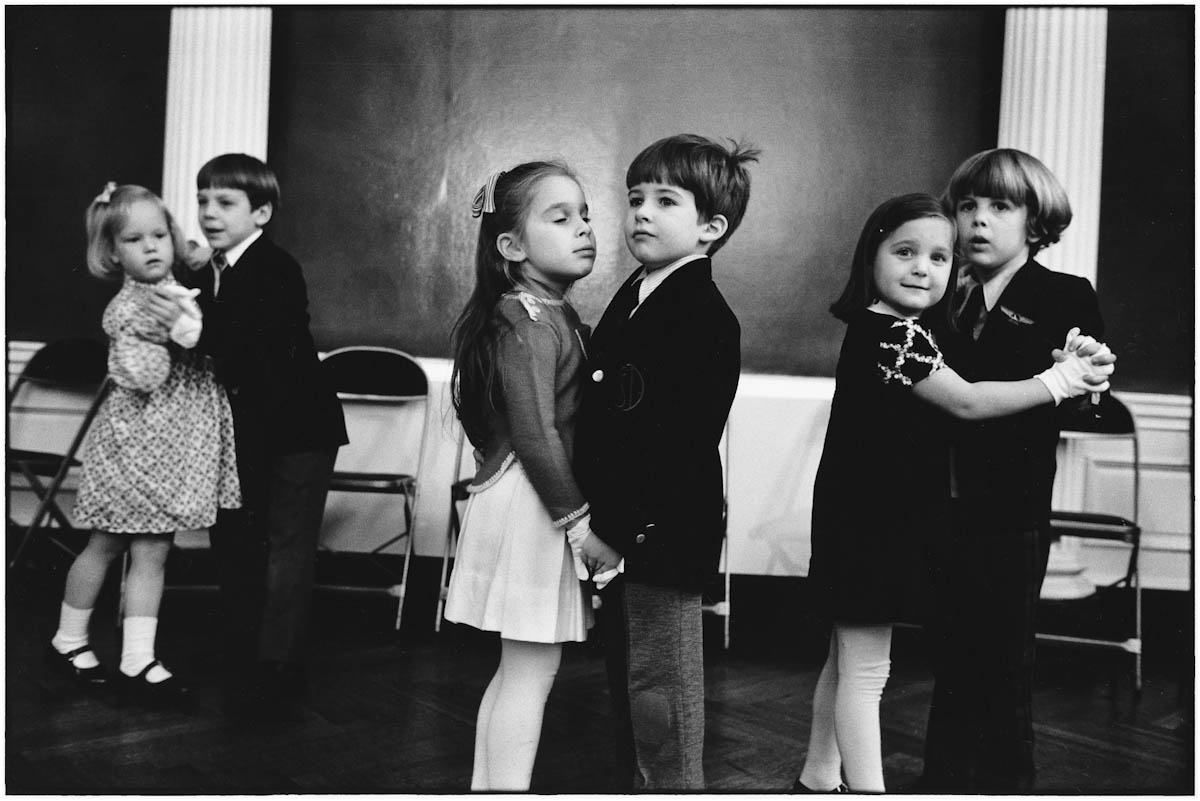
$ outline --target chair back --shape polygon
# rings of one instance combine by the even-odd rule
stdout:
[[[399,350],[376,346],[356,346],[334,350],[324,356],[322,364],[342,404],[350,443],[339,448],[335,470],[339,473],[368,473],[421,476],[426,435],[432,408],[427,375],[416,358]],[[332,492],[326,504],[322,543],[337,550],[359,550],[362,532],[394,531],[403,529],[403,507],[383,494]]]
[[[1093,400],[1083,408],[1070,410],[1062,415],[1059,422],[1061,430],[1088,434],[1122,436],[1132,436],[1136,434],[1136,428],[1133,416],[1129,409],[1110,392],[1100,394],[1098,403]]]
[[[399,350],[375,346],[353,346],[330,351],[321,361],[333,386],[343,400],[394,402],[421,399],[428,395],[429,382],[423,369],[413,357]]]
[[[8,449],[22,449],[62,454],[68,452],[72,441],[90,422],[105,386],[107,373],[107,343],[78,338],[48,342],[29,359],[7,394],[6,402],[9,430]]]
[[[1128,407],[1111,392],[1102,393],[1098,403],[1094,401],[1080,409],[1068,411],[1059,418],[1060,427],[1064,439],[1077,440],[1127,440],[1131,449],[1132,490],[1130,521],[1139,522],[1140,480],[1140,458],[1138,432],[1133,414]]]

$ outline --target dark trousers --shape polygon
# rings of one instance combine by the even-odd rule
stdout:
[[[703,760],[704,726],[703,630],[700,593],[617,579],[602,592],[604,631],[608,680],[616,727],[617,762],[625,790],[699,790],[704,788]]]
[[[301,662],[310,609],[315,557],[327,493],[338,449],[278,454],[266,460],[264,491],[243,510],[223,511],[209,533],[217,563],[226,625],[227,648],[236,663],[246,660]]]
[[[995,524],[995,509],[972,509],[969,504],[955,501],[951,531],[936,545],[933,559],[935,610],[931,627],[935,683],[927,731],[923,782],[930,792],[1028,792],[1032,787],[1035,773],[1032,704],[1036,607],[1047,564],[1049,540],[1036,526],[1006,527]]]

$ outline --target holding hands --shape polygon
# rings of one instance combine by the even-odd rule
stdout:
[[[605,543],[590,530],[590,515],[585,515],[568,530],[566,535],[574,556],[577,577],[584,581],[591,579],[595,581],[598,589],[602,588],[623,569],[623,561],[619,553]]]
[[[1109,380],[1114,371],[1116,357],[1106,345],[1098,342],[1091,336],[1082,335],[1077,327],[1068,332],[1063,348],[1051,351],[1056,363],[1035,377],[1049,389],[1056,405],[1069,398],[1079,397],[1088,393],[1099,393],[1110,389]]]

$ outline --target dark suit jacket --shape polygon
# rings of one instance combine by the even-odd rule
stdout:
[[[740,326],[711,278],[711,262],[706,258],[686,264],[662,283],[629,320],[620,320],[610,306],[591,337],[577,440],[576,465],[585,495],[591,505],[593,531],[625,557],[627,579],[698,591],[717,568],[722,535],[723,483],[718,445],[737,387],[740,371]]]
[[[1104,329],[1095,293],[1087,279],[1051,271],[1031,259],[1019,269],[989,314],[977,342],[966,332],[953,332],[931,320],[947,363],[968,381],[1028,379],[1053,364],[1051,349],[1062,347],[1068,330],[1077,325],[1084,333],[1101,339]],[[1056,464],[1056,451],[1062,415],[1083,413],[1085,401],[1067,401],[1059,408],[1044,406],[1012,416],[984,422],[958,421],[954,428],[956,478],[959,497],[979,501],[999,525],[1044,524],[1049,511]]]
[[[184,281],[201,290],[198,300],[205,318],[199,348],[214,357],[218,377],[227,390],[234,416],[239,469],[248,505],[253,505],[264,487],[266,465],[274,454],[331,449],[348,442],[341,406],[320,365],[308,324],[306,284],[298,262],[263,235],[248,247],[236,264],[222,274],[219,297],[213,298],[214,271],[210,263],[190,273]]]

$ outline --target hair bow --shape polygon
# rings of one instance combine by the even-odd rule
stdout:
[[[495,188],[498,180],[506,171],[499,171],[492,174],[488,179],[485,185],[481,187],[474,197],[472,204],[472,217],[478,217],[484,213],[495,213]]]
[[[104,203],[106,204],[110,202],[112,193],[116,190],[117,186],[116,182],[110,181],[105,184],[103,191],[94,199],[93,203]]]

